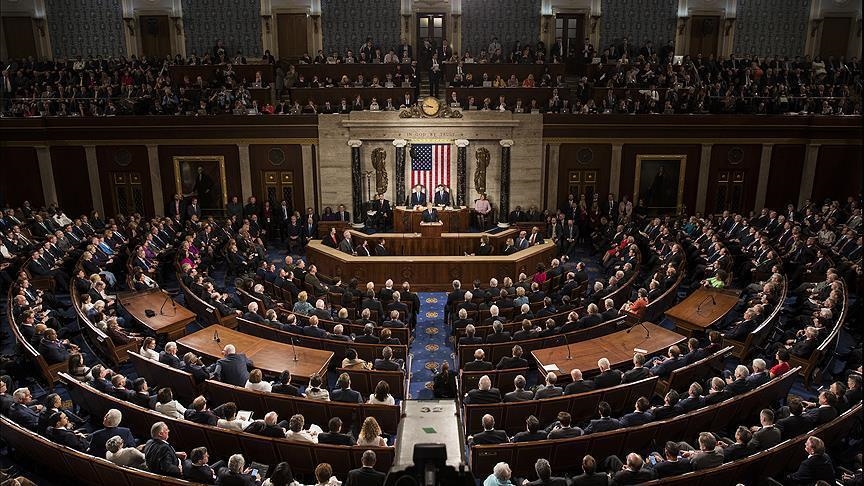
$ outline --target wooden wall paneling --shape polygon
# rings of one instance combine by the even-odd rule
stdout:
[[[282,144],[258,144],[249,146],[252,184],[252,191],[256,198],[263,203],[266,198],[263,187],[263,171],[291,171],[293,175],[293,185],[295,209],[305,213],[305,198],[302,155],[301,146],[297,144],[288,145]]]
[[[569,175],[571,171],[596,171],[596,192],[599,196],[601,202],[606,200],[609,190],[609,184],[612,149],[611,144],[561,144],[559,155],[558,184],[558,201],[549,201],[548,207],[561,207],[568,197]],[[590,209],[591,201],[588,201]]]
[[[96,145],[97,162],[102,195],[106,216],[114,216],[117,211],[113,189],[113,178],[116,173],[133,172],[140,174],[143,193],[143,205],[145,212],[145,216],[151,216],[155,214],[152,198],[152,187],[147,150],[146,146],[140,145],[120,145],[116,146]],[[163,208],[159,208],[160,214]]]
[[[38,57],[38,51],[34,35],[35,31],[33,21],[29,15],[27,16],[2,16],[3,40],[6,46],[8,59],[23,59],[30,56],[34,57]]]
[[[93,208],[92,196],[89,190],[89,178],[85,152],[83,146],[54,146],[50,148],[52,164],[52,169],[55,181],[58,203],[68,216],[72,217],[82,214],[88,214]]]
[[[193,146],[173,145],[160,145],[158,149],[159,165],[161,174],[164,204],[176,194],[173,160],[174,156],[224,156],[227,193],[229,202],[233,195],[241,196],[241,186],[239,160],[239,151],[237,145],[197,145]]]
[[[691,214],[695,210],[701,154],[701,146],[697,144],[663,145],[626,144],[622,147],[622,165],[618,199],[621,200],[625,195],[632,199],[634,190],[636,161],[637,155],[686,155],[685,181],[683,197],[683,202]]]
[[[848,196],[859,196],[862,192],[862,145],[824,145],[820,147],[811,200],[815,202],[821,201],[826,198],[839,199],[845,201]]]
[[[20,207],[24,200],[29,200],[32,206],[37,208],[44,206],[45,202],[42,188],[41,177],[36,150],[31,147],[0,147],[0,160],[2,160],[2,177],[0,177],[0,206]]]
[[[706,204],[706,213],[715,213],[727,209],[737,212],[748,212],[755,206],[755,194],[759,176],[761,157],[761,145],[755,144],[717,144],[712,146],[711,159],[709,173],[709,189]],[[725,194],[726,201],[733,199],[740,201],[740,207],[735,207],[734,203],[729,202],[720,208],[718,198]],[[733,193],[739,189],[743,190],[740,197],[733,197]],[[744,184],[735,183],[735,179],[740,174]],[[729,182],[721,182],[721,173],[729,178]],[[726,184],[730,187],[725,193],[721,185]],[[734,185],[737,189],[730,189]]]
[[[798,195],[806,153],[806,146],[802,144],[773,145],[766,197],[765,207],[772,208],[784,208],[789,202],[799,207]]]

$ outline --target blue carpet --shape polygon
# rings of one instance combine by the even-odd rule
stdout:
[[[449,361],[452,371],[453,367],[453,348],[448,339],[449,335],[444,320],[444,306],[446,302],[446,292],[421,292],[418,294],[421,303],[415,330],[415,335],[410,351],[413,357],[411,369],[411,377],[408,390],[411,398],[416,399],[434,399],[431,387],[432,378],[442,362]]]

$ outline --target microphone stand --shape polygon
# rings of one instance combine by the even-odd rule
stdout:
[[[716,305],[716,302],[712,293],[703,299],[697,307],[696,311],[696,315],[697,314],[701,315],[701,311],[702,307],[709,299],[712,301],[712,305]]]
[[[163,302],[160,308],[159,314],[164,316],[164,308],[168,301],[170,300],[172,304],[172,307],[174,311],[174,315],[176,315],[176,303],[171,294],[166,292],[166,297]]]
[[[568,353],[567,360],[572,360],[571,350],[567,333],[564,333],[565,343],[566,344]]]
[[[637,326],[637,325],[642,327],[646,332],[646,338],[650,337],[650,332],[649,328],[647,328],[642,320],[637,318],[633,324],[626,330],[627,335],[628,334],[632,331],[633,328]]]
[[[291,336],[291,342],[293,354],[293,361],[296,362],[298,361],[298,357],[296,351],[296,349],[293,336],[292,338]]]
[[[219,343],[221,342],[221,340],[218,334],[218,330],[214,329],[213,340],[214,342]]]

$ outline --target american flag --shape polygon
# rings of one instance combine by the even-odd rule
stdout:
[[[431,195],[434,191],[436,186],[440,184],[447,186],[450,184],[450,144],[416,144],[411,146],[411,188],[419,184],[425,187],[428,195]]]

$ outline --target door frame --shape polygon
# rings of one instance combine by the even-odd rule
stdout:
[[[717,50],[714,58],[721,57],[728,58],[732,52],[734,37],[735,17],[728,17],[726,8],[690,8],[687,12],[687,24],[683,34],[684,41],[680,51],[676,45],[676,55],[684,55],[689,53],[690,47],[692,18],[695,16],[719,16]],[[679,17],[677,23],[683,18]],[[677,31],[675,38],[678,38]],[[731,25],[728,25],[731,20]]]
[[[270,50],[272,55],[278,60],[283,56],[279,51],[278,32],[278,15],[283,14],[305,14],[307,19],[306,31],[307,37],[307,49],[311,57],[315,56],[318,50],[323,48],[323,37],[320,13],[316,15],[311,14],[310,9],[305,7],[281,7],[272,9],[271,16],[272,46]],[[267,34],[262,31],[262,36]]]
[[[134,36],[135,40],[135,53],[140,57],[143,51],[142,40],[140,33],[140,16],[167,16],[169,20],[170,57],[173,57],[180,53],[184,58],[188,55],[185,51],[185,39],[183,31],[184,29],[182,17],[172,17],[172,11],[169,9],[136,9],[134,12],[134,21],[137,34]],[[177,32],[179,26],[180,33]],[[124,25],[124,31],[127,30]]]

